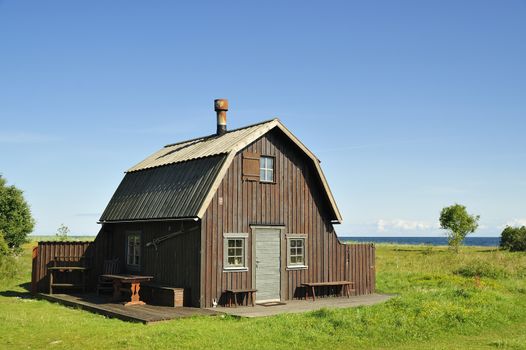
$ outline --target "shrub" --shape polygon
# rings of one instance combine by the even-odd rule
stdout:
[[[5,286],[6,282],[12,280],[16,277],[20,276],[22,268],[19,257],[9,254],[11,255],[0,255],[0,286]]]
[[[7,242],[5,241],[4,236],[2,231],[0,231],[0,281],[10,280],[17,276],[20,272],[20,265],[19,260],[12,250],[8,246]]]
[[[496,266],[486,261],[479,259],[470,262],[454,271],[454,273],[465,277],[477,277],[498,278],[505,277],[509,274],[502,267]]]
[[[518,227],[513,227],[507,226],[501,234],[501,239],[500,244],[501,248],[510,250],[511,251],[526,251],[526,226]]]
[[[9,254],[10,252],[9,248],[4,238],[4,235],[2,231],[0,229],[0,256],[5,256]]]

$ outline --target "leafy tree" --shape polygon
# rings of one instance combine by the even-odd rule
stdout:
[[[455,204],[451,206],[443,208],[441,212],[439,221],[440,221],[441,228],[447,230],[448,241],[448,245],[458,253],[461,244],[467,235],[474,232],[478,227],[478,223],[480,216],[476,215],[470,215],[467,211],[465,206],[459,204]]]
[[[66,226],[63,224],[61,224],[56,233],[56,239],[59,241],[67,241],[69,237],[68,237],[70,233],[70,229]]]
[[[501,234],[501,239],[500,244],[501,248],[510,250],[511,251],[526,251],[526,226],[518,227],[513,227],[507,226]]]
[[[27,241],[27,235],[31,233],[34,227],[35,222],[31,214],[29,206],[23,196],[23,192],[14,186],[7,186],[4,178],[0,176],[0,231],[4,233],[4,238],[10,249],[18,250],[23,243]]]

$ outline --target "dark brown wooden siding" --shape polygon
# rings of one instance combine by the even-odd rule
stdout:
[[[90,267],[88,278],[88,290],[95,290],[98,276],[102,273],[103,262],[107,259],[119,258],[121,265],[121,272],[127,272],[145,275],[154,275],[154,283],[185,288],[185,298],[190,297],[184,302],[190,306],[199,306],[199,280],[200,232],[199,223],[192,221],[184,221],[184,233],[160,243],[155,250],[154,246],[147,247],[146,244],[154,239],[181,230],[181,221],[165,222],[106,224],[102,227],[94,242],[39,242],[33,251],[32,282],[32,291],[37,292],[48,292],[49,281],[47,268],[56,256],[80,257],[85,258]],[[141,266],[139,271],[126,270],[126,234],[130,231],[141,231]]]
[[[153,275],[155,283],[169,286],[185,288],[185,299],[190,295],[190,304],[187,299],[184,303],[190,306],[199,306],[200,284],[199,270],[200,242],[199,222],[191,221],[184,221],[184,233],[168,239],[158,244],[157,249],[153,246],[146,247],[147,243],[155,239],[180,230],[182,221],[173,221],[130,223],[104,224],[105,236],[99,235],[97,239],[107,241],[102,245],[108,247],[105,258],[119,258],[123,272],[145,275]],[[127,269],[126,262],[126,234],[131,231],[141,231],[141,266],[139,271]],[[101,250],[97,245],[97,251]]]
[[[252,245],[251,234],[247,240],[248,272],[223,272],[223,233],[251,233],[250,225],[284,225],[286,233],[300,233],[308,235],[308,270],[285,270],[282,265],[282,281],[287,281],[281,287],[283,300],[288,300],[303,293],[299,287],[301,282],[306,281],[315,282],[341,280],[355,281],[358,295],[374,292],[374,247],[370,245],[356,245],[350,246],[339,243],[330,219],[330,206],[311,162],[303,153],[277,129],[268,133],[244,149],[235,157],[202,219],[201,234],[202,247],[201,270],[201,307],[210,307],[214,298],[224,300],[223,291],[227,288],[250,288],[252,283]],[[242,181],[243,163],[242,152],[247,151],[275,157],[275,183],[261,183],[257,181]]]

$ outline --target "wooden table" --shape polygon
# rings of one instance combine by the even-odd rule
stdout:
[[[350,292],[355,290],[350,288],[355,283],[348,281],[333,281],[329,282],[307,282],[300,284],[306,288],[305,299],[306,301],[310,290],[310,293],[314,302],[316,297],[315,292],[315,287],[334,287],[339,286],[341,287],[340,294],[342,297],[345,292],[346,297],[350,297]]]
[[[48,267],[49,277],[49,294],[53,294],[53,287],[66,288],[82,288],[82,291],[85,292],[86,286],[86,276],[85,272],[90,268],[78,266],[54,266]],[[81,279],[81,283],[55,283],[55,272],[74,272],[76,271],[80,272],[82,276]]]
[[[100,276],[109,279],[113,280],[113,285],[114,289],[113,298],[114,301],[119,301],[122,296],[122,292],[130,292],[131,296],[130,301],[125,302],[123,306],[142,305],[146,304],[140,300],[139,292],[140,290],[140,283],[149,281],[153,279],[153,276],[128,275],[114,274],[105,274]]]
[[[255,289],[226,289],[225,292],[226,292],[227,302],[229,307],[231,307],[232,303],[232,298],[233,296],[235,308],[236,306],[237,308],[237,294],[244,294],[248,296],[250,296],[252,306],[256,305],[255,304],[255,299],[254,295],[257,290]]]

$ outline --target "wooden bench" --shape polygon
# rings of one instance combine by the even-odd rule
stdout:
[[[143,289],[147,295],[146,297],[151,304],[174,307],[184,307],[184,299],[185,289],[183,288],[164,285],[153,283],[143,283]]]
[[[237,296],[238,294],[242,294],[244,298],[244,296],[250,297],[252,307],[253,306],[255,305],[255,293],[258,291],[255,289],[226,289],[225,291],[227,300],[227,304],[230,308],[232,305],[232,298],[234,301],[234,307],[237,307],[238,302],[237,301]]]
[[[53,294],[53,288],[80,288],[84,293],[86,290],[87,280],[86,272],[90,269],[88,268],[85,257],[65,256],[55,256],[51,262],[51,266],[47,268],[49,276],[49,294]],[[67,282],[63,281],[57,282],[57,278],[56,273],[72,273],[76,272],[80,273],[80,281],[75,283],[71,281]]]
[[[310,290],[313,301],[317,300],[316,299],[315,288],[318,287],[330,287],[328,288],[340,287],[340,296],[347,295],[345,296],[350,297],[350,293],[356,290],[351,288],[351,285],[354,285],[354,282],[346,281],[333,281],[329,282],[307,282],[300,284],[306,288],[305,299],[306,301]]]

